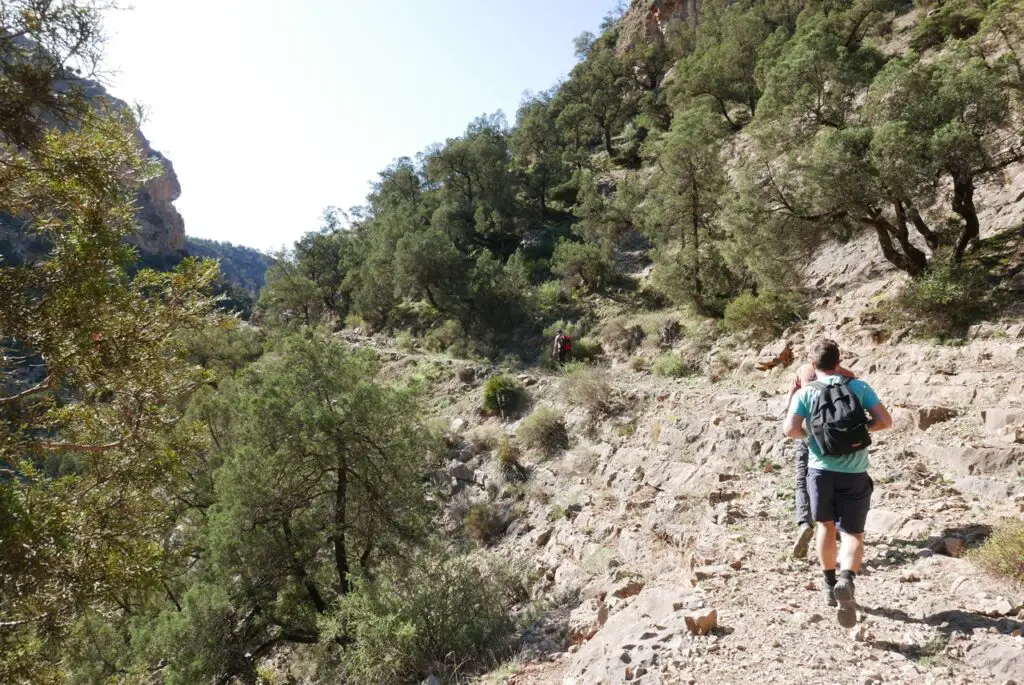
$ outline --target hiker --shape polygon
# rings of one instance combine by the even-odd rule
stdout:
[[[863,380],[847,378],[840,374],[840,349],[833,340],[823,340],[812,348],[812,363],[817,380],[800,388],[794,396],[783,426],[784,435],[791,438],[807,439],[809,452],[807,481],[812,519],[818,523],[816,544],[823,575],[822,592],[828,606],[838,606],[837,621],[847,629],[856,625],[855,577],[862,563],[864,551],[864,530],[874,484],[867,472],[869,466],[868,447],[871,442],[870,433],[891,428],[892,418],[872,388]],[[841,543],[837,555],[836,528],[840,531]]]
[[[553,357],[557,359],[560,364],[564,364],[568,361],[572,348],[572,342],[570,337],[566,335],[559,329],[554,340]]]
[[[795,559],[806,558],[810,541],[814,532],[814,524],[811,513],[807,487],[808,449],[807,440],[798,440],[795,447],[796,467],[795,490],[795,512],[798,531],[792,554]],[[816,381],[814,366],[808,362],[799,368],[791,384],[786,406],[787,412],[793,398],[799,389]],[[840,367],[836,370],[839,375],[852,379],[857,378],[853,371]]]

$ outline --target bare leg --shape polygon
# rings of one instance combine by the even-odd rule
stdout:
[[[841,541],[842,539],[839,555],[839,567],[843,570],[849,570],[859,574],[864,554],[864,534],[851,534],[840,530]]]
[[[836,569],[837,557],[837,551],[835,525],[834,521],[818,522],[816,540],[817,550],[820,563],[823,570],[832,570]]]

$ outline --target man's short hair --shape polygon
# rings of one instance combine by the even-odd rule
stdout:
[[[830,371],[835,369],[839,366],[840,360],[840,352],[838,344],[833,340],[827,339],[819,342],[813,347],[811,357],[812,363],[817,370],[824,371]]]

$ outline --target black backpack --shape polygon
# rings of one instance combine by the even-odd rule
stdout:
[[[833,457],[846,456],[867,448],[872,442],[867,426],[869,420],[858,398],[848,387],[849,378],[843,377],[840,382],[833,385],[815,382],[808,385],[821,391],[811,407],[810,432],[824,455]]]

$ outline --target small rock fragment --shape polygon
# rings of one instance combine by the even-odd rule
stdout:
[[[684,617],[685,624],[688,632],[693,635],[705,635],[718,627],[718,619],[717,610],[712,609],[705,611],[692,613]]]

